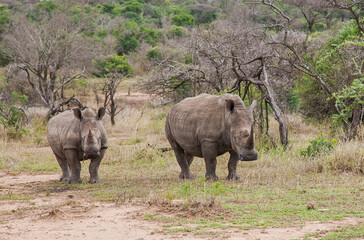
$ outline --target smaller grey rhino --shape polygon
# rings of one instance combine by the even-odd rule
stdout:
[[[63,112],[53,117],[48,123],[46,129],[48,142],[62,170],[62,176],[59,180],[73,184],[81,182],[80,176],[81,168],[81,160],[91,159],[89,167],[90,178],[89,183],[99,183],[101,180],[98,175],[99,166],[108,146],[107,141],[107,136],[101,120],[105,113],[105,108],[101,107],[98,111],[97,116],[89,107],[82,111],[78,108],[77,108]]]
[[[204,158],[206,167],[206,172],[205,177],[208,179],[217,180],[216,171],[217,162],[216,157],[227,152],[231,153],[228,165],[228,174],[227,179],[239,179],[236,170],[238,161],[252,161],[258,159],[258,154],[254,147],[253,118],[252,112],[257,103],[255,99],[250,107],[246,107],[241,99],[237,95],[226,94],[219,96],[214,96],[206,94],[202,94],[195,97],[185,99],[172,107],[167,116],[165,128],[166,136],[171,145],[181,169],[180,178],[189,179],[193,177],[190,171],[190,166],[193,160],[194,156]]]

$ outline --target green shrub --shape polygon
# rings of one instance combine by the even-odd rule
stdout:
[[[155,47],[151,49],[147,52],[147,55],[148,59],[153,61],[160,62],[163,58],[162,54],[159,49],[158,47]]]
[[[9,22],[10,22],[8,8],[4,6],[0,6],[0,32],[1,34],[6,27]]]
[[[22,95],[15,92],[12,92],[11,96],[11,100],[8,102],[0,103],[0,125],[3,125],[7,131],[7,135],[11,138],[20,139],[26,131],[22,127],[23,122],[26,117],[25,113],[22,108],[25,106],[28,98],[26,95]]]
[[[334,106],[333,101],[327,101],[328,96],[316,81],[312,78],[308,76],[304,75],[296,82],[296,92],[299,97],[299,112],[306,116],[306,117],[313,118],[320,120],[326,119],[328,115],[329,116],[335,113],[335,109]]]
[[[136,22],[132,20],[131,20],[129,21],[125,24],[125,25],[128,30],[134,30],[138,28],[138,24]]]
[[[354,110],[358,105],[364,105],[364,71],[363,73],[361,67],[364,63],[364,59],[361,63],[360,67],[354,62],[357,66],[358,74],[361,78],[354,79],[350,86],[345,86],[341,91],[332,94],[332,99],[334,98],[336,100],[335,105],[341,110],[340,114],[335,114],[334,119],[339,122],[342,121],[346,122],[348,124],[350,123],[349,119],[351,118]]]
[[[321,134],[318,138],[311,140],[309,146],[305,149],[301,151],[301,155],[304,156],[309,157],[313,157],[317,156],[321,154],[330,152],[334,147],[335,146],[337,141],[336,139],[331,140],[325,139]]]
[[[97,6],[100,8],[100,13],[104,13],[102,14],[108,13],[108,14],[112,13],[115,6],[113,4],[109,3],[104,3],[100,5]]]
[[[192,14],[195,18],[196,22],[197,25],[202,24],[210,23],[216,20],[216,19],[218,15],[214,8],[212,8],[208,5],[204,6],[195,6],[195,7],[191,9],[191,16]]]
[[[60,6],[60,5],[52,1],[45,1],[43,2],[39,2],[37,3],[35,8],[31,9],[28,13],[28,16],[31,20],[36,21],[40,21],[43,17],[44,19],[44,14],[46,14],[46,16],[50,17],[55,10],[61,7]]]
[[[97,39],[100,40],[104,39],[108,34],[107,30],[103,29],[104,30],[100,30],[96,32]]]
[[[178,26],[193,26],[195,22],[195,20],[192,15],[191,15],[187,13],[179,13],[181,14],[177,14],[172,17],[172,23]]]
[[[132,1],[128,1],[122,6],[124,7],[123,10],[124,13],[129,12],[131,12],[137,14],[141,14],[142,12],[142,4],[136,0],[130,0]]]
[[[121,56],[116,55],[114,54],[115,55],[110,55],[104,60],[95,60],[95,63],[97,71],[94,76],[101,77],[107,77],[109,74],[116,73],[124,75],[128,75],[133,73],[133,72],[132,68],[125,55]]]
[[[145,27],[140,27],[140,33],[141,33],[144,40],[148,43],[153,46],[155,46],[157,42],[161,39],[162,35],[163,34],[159,31],[158,30]]]
[[[327,29],[327,25],[325,23],[318,22],[317,24],[316,22],[313,26],[312,31],[315,32],[321,32],[326,30]]]
[[[132,35],[127,35],[123,37],[119,37],[118,40],[118,53],[119,55],[126,54],[133,51],[138,48],[140,44],[138,39],[133,35],[131,34]]]
[[[183,27],[174,25],[172,25],[169,30],[168,36],[171,37],[181,37],[183,36],[185,31]]]
[[[291,87],[288,91],[287,95],[287,99],[289,110],[292,112],[296,112],[298,108],[299,101],[299,97],[297,91],[296,91],[292,88]]]

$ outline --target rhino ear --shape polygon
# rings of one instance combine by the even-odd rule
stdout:
[[[257,104],[257,100],[255,98],[252,103],[249,107],[249,108],[252,112],[255,108]]]
[[[226,107],[229,112],[233,112],[234,108],[235,108],[235,104],[233,100],[231,99],[227,99],[225,100],[226,102]]]
[[[78,108],[74,108],[73,111],[75,117],[81,121],[82,121],[82,117],[83,119],[82,114],[82,113],[80,109]]]
[[[100,107],[98,111],[98,116],[97,114],[98,120],[101,120],[105,114],[105,107]]]

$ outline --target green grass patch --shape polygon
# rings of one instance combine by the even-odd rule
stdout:
[[[55,171],[60,169],[60,168],[56,159],[51,151],[45,152],[40,151],[32,150],[32,152],[24,152],[24,149],[17,153],[16,157],[14,152],[9,152],[8,154],[0,155],[0,169],[6,169],[14,171],[32,172],[43,171]]]
[[[327,233],[319,232],[306,234],[303,239],[309,239],[313,238],[321,240],[337,240],[352,239],[356,239],[363,238],[364,236],[364,223],[362,222],[357,225],[350,225],[336,229],[334,231]]]
[[[0,196],[0,200],[28,200],[33,198],[34,197],[21,195],[14,194],[10,192],[6,195],[2,196]]]
[[[136,138],[125,140],[124,139],[123,144],[128,145],[133,145],[144,142],[145,140],[145,138],[144,138],[134,137]]]
[[[195,229],[187,228],[171,228],[170,227],[169,232],[177,233],[175,232],[193,232],[194,230]]]

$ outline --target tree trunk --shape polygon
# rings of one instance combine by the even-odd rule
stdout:
[[[263,102],[263,97],[261,97],[259,105],[260,106],[259,115],[259,129],[260,133],[263,133],[264,125],[264,117]]]
[[[115,124],[116,107],[114,101],[113,97],[111,98],[110,111],[110,117],[112,126],[116,125]]]
[[[357,134],[358,126],[359,126],[361,122],[361,118],[363,113],[362,108],[364,107],[360,104],[359,104],[354,108],[353,113],[353,117],[352,121],[350,125],[349,134],[349,141],[355,138]]]
[[[263,76],[264,74],[263,81],[264,85],[266,88],[268,92],[270,103],[271,106],[276,116],[276,118],[279,123],[279,127],[280,137],[281,143],[285,146],[287,146],[288,142],[288,130],[285,121],[285,119],[281,110],[276,102],[276,98],[275,93],[271,87],[268,81],[268,78],[264,62],[263,63]]]
[[[265,105],[266,117],[266,133],[268,136],[269,126],[269,118],[268,103],[266,99],[263,101],[265,101]]]

